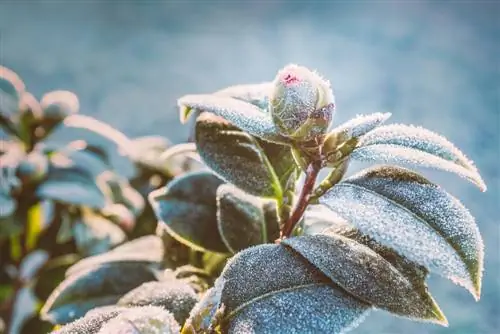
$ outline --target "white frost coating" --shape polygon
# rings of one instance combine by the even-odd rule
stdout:
[[[452,161],[446,160],[441,157],[424,151],[409,147],[404,147],[392,144],[375,144],[377,145],[362,146],[354,150],[350,156],[352,159],[363,161],[380,161],[385,163],[406,164],[437,169],[454,173],[470,181],[478,187],[482,192],[486,191],[486,185],[480,176],[476,171],[468,169]]]
[[[68,114],[77,113],[80,107],[78,97],[73,93],[69,91],[59,90],[60,91],[55,91],[45,94],[42,98],[40,102],[42,109],[44,109],[54,104],[60,105],[64,105]]]
[[[456,163],[474,172],[478,172],[473,163],[463,153],[444,137],[427,129],[411,125],[397,124],[392,124],[377,128],[369,133],[360,140],[359,146],[367,146],[381,144],[387,144],[407,147],[423,151],[438,156],[442,158]]]
[[[210,112],[225,119],[244,131],[250,134],[268,141],[279,143],[283,143],[287,141],[279,133],[270,116],[265,113],[263,113],[261,109],[254,105],[234,98],[211,95],[186,95],[178,100],[178,105],[183,116],[185,108],[195,109]]]
[[[455,249],[432,228],[409,210],[382,196],[359,186],[347,183],[342,183],[335,186],[321,198],[320,202],[347,219],[363,233],[373,238],[378,242],[393,249],[401,255],[426,267],[430,270],[442,275],[463,286],[475,295],[475,288],[468,270],[466,266]]]
[[[332,132],[344,132],[349,138],[362,136],[371,131],[380,125],[388,119],[393,114],[389,113],[374,113],[367,115],[359,115],[352,119],[336,127]]]
[[[245,101],[257,106],[265,111],[268,107],[269,95],[273,87],[273,82],[262,82],[264,83],[252,84],[248,84],[236,85],[225,88],[218,91],[213,94],[215,95],[229,97]]]

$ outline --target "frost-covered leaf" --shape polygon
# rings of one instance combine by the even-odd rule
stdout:
[[[17,74],[11,70],[5,67],[0,66],[0,113],[2,116],[9,117],[17,112],[20,99],[25,90],[25,86],[23,82]]]
[[[261,140],[258,141],[270,163],[273,168],[275,173],[279,180],[283,191],[290,190],[294,191],[296,183],[300,175],[300,170],[296,163],[290,146],[272,143]]]
[[[284,246],[267,244],[253,247],[241,252],[229,261],[222,275],[225,282],[221,300],[224,307],[224,325],[228,333],[276,333],[277,331],[285,333],[334,333],[345,332],[354,327],[362,320],[365,313],[370,309],[369,305],[349,295],[333,285],[329,280],[316,269]]]
[[[346,220],[341,217],[335,212],[334,212],[322,205],[309,205],[304,214],[302,223],[301,224],[301,231],[300,235],[313,235],[320,234],[326,230],[333,227],[342,226],[348,224]]]
[[[103,307],[98,307],[86,313],[85,316],[65,325],[50,333],[53,334],[94,334],[98,333],[102,326],[107,322],[115,317],[119,314],[128,309],[124,307],[114,306],[105,306]]]
[[[179,280],[161,282],[147,282],[129,292],[120,299],[117,304],[124,306],[160,306],[173,314],[177,322],[183,324],[188,317],[191,310],[198,301],[198,297],[194,290],[187,284]]]
[[[281,135],[275,125],[270,116],[253,104],[233,98],[213,95],[188,95],[181,97],[178,101],[178,105],[181,111],[181,121],[185,123],[193,109],[209,112],[221,117],[249,134],[268,141],[280,143],[287,143],[290,141]]]
[[[164,255],[164,250],[163,243],[160,237],[153,235],[148,235],[125,243],[105,253],[85,258],[71,266],[66,272],[66,276],[71,276],[77,272],[88,268],[97,266],[108,263],[132,263],[158,265],[162,262]]]
[[[38,272],[36,276],[36,281],[33,287],[33,292],[39,300],[46,300],[57,286],[65,277],[65,271],[80,258],[77,254],[65,254],[51,259],[44,264]]]
[[[282,197],[282,190],[279,179],[260,145],[258,143],[256,139],[225,121],[221,118],[209,113],[203,113],[198,118],[196,124],[196,142],[199,153],[202,158],[207,165],[225,180],[254,195],[259,196],[273,197],[279,199]]]
[[[320,203],[324,204],[354,225],[363,233],[371,237],[381,244],[391,248],[401,255],[438,273],[467,288],[475,297],[479,299],[483,264],[483,242],[474,219],[468,211],[457,199],[419,175],[406,169],[390,166],[380,166],[365,170],[333,187],[320,199]]]
[[[282,244],[289,246],[300,254],[313,265],[352,295],[378,308],[411,318],[424,320],[446,325],[446,319],[433,299],[422,286],[414,286],[412,278],[407,277],[381,256],[368,247],[356,241],[335,233],[322,232],[322,235],[306,236],[285,239]]]
[[[84,174],[80,170],[72,168],[49,168],[47,179],[40,184],[35,192],[37,196],[44,199],[48,199],[69,204],[86,206],[98,209],[103,209],[106,205],[108,200],[99,187],[96,185],[95,180]]]
[[[193,143],[181,143],[183,144],[178,144],[171,147],[162,153],[159,158],[160,163],[163,169],[168,172],[168,175],[178,176],[187,172],[191,172],[205,170],[207,169],[197,151],[196,145]]]
[[[467,179],[479,187],[482,191],[486,191],[486,186],[473,163],[459,150],[450,142],[445,138],[429,130],[419,127],[405,125],[396,124],[381,127],[372,131],[362,138],[358,144],[358,148],[354,150],[351,156],[355,159],[366,161],[382,161],[386,163],[408,164],[437,169],[455,173]]]
[[[364,135],[379,126],[388,119],[391,115],[391,113],[375,113],[367,115],[359,115],[352,119],[340,125],[331,131],[333,133],[344,133],[348,138],[357,137]]]
[[[82,316],[89,310],[97,306],[111,305],[117,302],[124,294],[145,282],[152,281],[156,279],[154,274],[150,268],[144,264],[130,263],[106,263],[76,272],[75,274],[68,277],[56,288],[46,302],[41,311],[42,318],[56,324],[64,324],[74,320]]]
[[[98,334],[122,333],[133,334],[176,334],[180,332],[180,327],[171,313],[160,307],[154,306],[144,306],[142,307],[134,307],[119,313],[118,315],[102,326],[102,327]]]
[[[248,84],[236,85],[225,88],[218,91],[214,93],[214,95],[230,97],[250,103],[264,110],[268,108],[269,99],[269,95],[273,87],[272,82],[264,82],[257,84]]]
[[[52,127],[64,119],[68,116],[72,114],[76,114],[79,110],[79,104],[78,97],[74,93],[67,91],[54,91],[44,95],[41,100],[40,104],[43,114],[42,124],[45,123],[50,127]]]
[[[182,243],[186,244],[195,249],[202,251],[227,252],[227,249],[220,237],[217,226],[216,207],[216,190],[224,182],[210,172],[196,172],[194,173],[189,173],[175,179],[165,187],[152,192],[149,196],[149,200],[153,208],[158,219],[172,236]]]
[[[210,329],[215,326],[218,320],[217,316],[218,312],[222,313],[220,306],[222,290],[224,285],[224,279],[219,278],[215,281],[214,286],[206,291],[201,299],[192,309],[189,316],[184,325],[182,334],[201,333],[209,332]]]
[[[218,228],[222,238],[228,249],[234,253],[251,246],[271,241],[269,237],[276,239],[276,235],[268,236],[268,224],[277,224],[277,220],[267,222],[264,207],[265,202],[261,198],[250,195],[230,184],[220,185],[217,191],[217,203],[218,209],[217,214],[218,224]]]

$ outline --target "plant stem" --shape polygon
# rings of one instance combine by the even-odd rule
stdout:
[[[321,161],[317,160],[312,162],[307,166],[305,180],[300,194],[296,205],[289,219],[285,223],[282,232],[281,230],[280,240],[290,237],[291,234],[296,225],[302,217],[309,203],[309,199],[312,192],[319,172],[321,168]]]

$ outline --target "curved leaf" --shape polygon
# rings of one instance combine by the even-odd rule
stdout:
[[[197,151],[196,145],[193,143],[181,143],[183,144],[178,144],[171,147],[162,153],[159,158],[160,164],[165,171],[168,171],[168,175],[176,176],[188,172],[205,170],[208,168],[203,163]]]
[[[25,86],[23,82],[17,74],[11,70],[5,67],[0,66],[0,114],[4,114],[10,116],[17,112],[20,99],[25,90]]]
[[[214,93],[214,95],[230,97],[250,103],[262,109],[267,109],[269,100],[269,95],[273,87],[272,82],[264,82],[257,84],[248,84],[236,85],[225,88],[218,91]]]
[[[96,334],[101,328],[104,324],[115,317],[119,314],[128,309],[127,308],[115,306],[105,306],[103,307],[98,307],[88,312],[85,316],[70,323],[66,325],[55,331],[51,332],[51,334]]]
[[[333,187],[319,201],[346,219],[358,228],[360,232],[373,238],[381,244],[394,249],[397,253],[442,275],[467,288],[475,297],[479,299],[483,262],[483,243],[474,219],[463,205],[455,198],[418,174],[402,168],[391,166],[381,166],[365,170]]]
[[[358,144],[358,148],[353,151],[352,156],[355,159],[370,161],[379,160],[392,163],[409,164],[426,167],[440,169],[446,171],[455,173],[462,177],[466,178],[479,187],[482,191],[486,191],[486,186],[478,172],[472,161],[468,160],[466,156],[444,137],[424,128],[407,125],[394,124],[381,127],[372,131],[362,138]]]
[[[254,245],[265,243],[269,241],[268,230],[264,209],[264,201],[260,198],[248,194],[230,184],[226,184],[220,186],[217,190],[217,205],[218,209],[217,213],[218,227],[221,237],[228,249],[234,253]],[[268,224],[276,224],[276,221],[272,221]]]
[[[202,251],[227,252],[227,249],[221,239],[217,229],[216,206],[216,190],[224,182],[210,172],[197,172],[186,174],[172,181],[165,187],[152,192],[149,196],[149,200],[159,221],[163,222],[163,225],[171,235],[179,241],[195,249]]]
[[[121,296],[145,282],[155,280],[155,276],[149,267],[141,264],[131,263],[107,263],[80,271],[66,278],[53,292],[48,299],[40,312],[42,318],[56,324],[64,324],[74,320],[82,316],[89,310],[97,306],[110,305],[116,303]]]
[[[46,300],[57,286],[64,279],[66,270],[80,258],[77,254],[67,254],[48,260],[37,273],[36,281],[32,290],[39,300]]]
[[[152,264],[159,264],[162,262],[164,255],[164,250],[163,243],[160,237],[153,235],[138,238],[134,240],[125,243],[105,253],[85,258],[72,265],[66,272],[66,277],[70,276],[78,272],[88,268],[97,266],[108,263],[123,263]]]
[[[300,333],[309,332],[336,333],[348,331],[359,323],[370,306],[363,302],[347,294],[335,286],[312,266],[301,259],[283,246],[266,244],[250,248],[240,253],[230,260],[222,275],[225,282],[221,300],[224,307],[224,323],[228,333],[274,333],[278,330],[285,333]]]
[[[344,289],[356,297],[380,309],[384,309],[397,314],[411,318],[421,319],[441,324],[447,325],[446,319],[431,296],[427,293],[427,289],[420,286],[414,286],[412,279],[406,277],[381,256],[368,247],[353,240],[338,234],[325,232],[321,235],[305,236],[286,239],[281,243],[288,246],[300,254],[307,260]]]
[[[282,196],[282,191],[279,180],[273,168],[258,142],[251,136],[225,121],[221,118],[205,112],[198,117],[196,124],[196,142],[199,153],[206,164],[226,181],[234,184],[245,191],[257,196],[262,196],[273,197],[280,200]]]
[[[181,114],[181,122],[185,123],[193,109],[212,113],[223,118],[249,134],[268,141],[279,143],[287,143],[290,141],[281,135],[271,118],[268,114],[262,112],[262,110],[253,104],[233,98],[213,95],[186,95],[178,100],[178,104]]]
[[[121,333],[151,333],[176,334],[180,332],[180,327],[171,313],[160,307],[152,306],[146,306],[142,307],[136,307],[123,311],[104,325],[102,327],[98,334]]]
[[[344,133],[348,138],[357,137],[364,135],[379,126],[389,118],[391,117],[391,113],[375,113],[367,115],[359,115],[352,119],[340,125],[331,131],[331,133]]]
[[[198,301],[198,297],[194,290],[187,284],[179,280],[174,281],[160,282],[147,282],[129,292],[120,299],[117,304],[124,306],[160,306],[173,314],[178,323],[184,323],[188,317],[191,310]]]

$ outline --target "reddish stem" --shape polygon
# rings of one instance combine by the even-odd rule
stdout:
[[[289,219],[285,222],[282,232],[281,230],[280,240],[290,237],[291,234],[296,225],[302,217],[308,205],[309,199],[314,188],[317,177],[319,172],[321,168],[321,161],[312,161],[307,167],[305,180],[299,196],[298,201],[294,209],[292,214]]]

